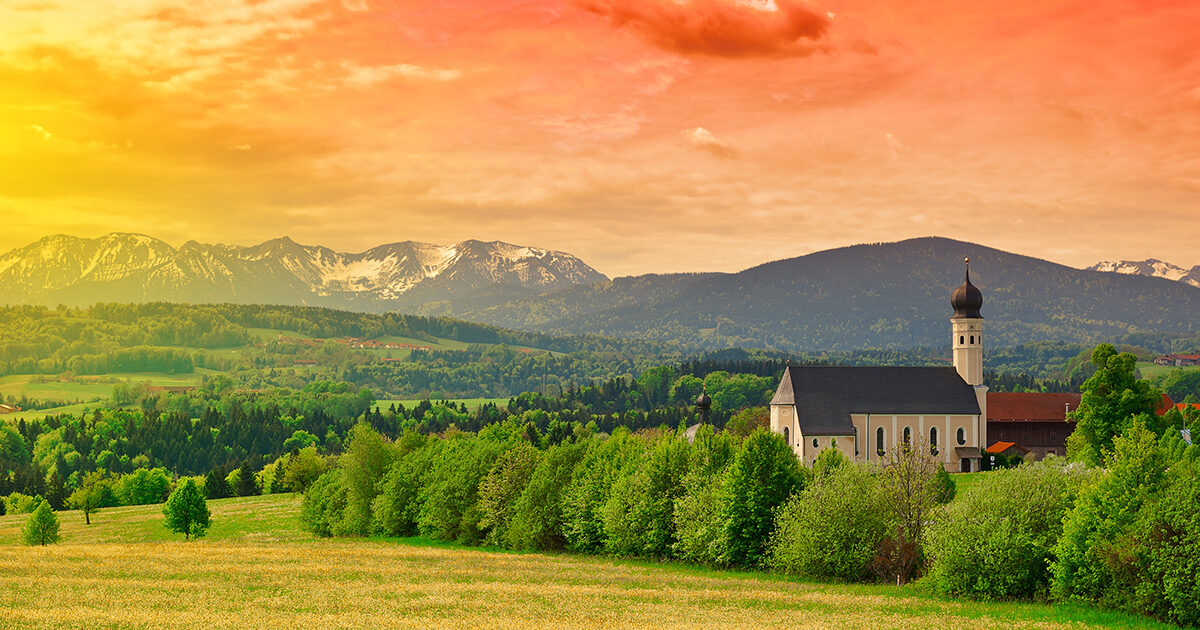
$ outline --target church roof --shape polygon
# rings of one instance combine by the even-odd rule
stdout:
[[[850,415],[858,413],[943,415],[979,415],[980,411],[975,392],[952,367],[876,367],[799,366],[786,369],[771,404],[794,405],[800,429],[807,435],[853,435]]]

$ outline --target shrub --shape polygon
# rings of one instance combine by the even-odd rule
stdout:
[[[985,599],[1029,598],[1045,596],[1049,584],[1048,562],[1052,557],[1052,550],[1061,535],[1063,518],[1073,505],[1081,488],[1095,478],[1096,472],[1078,464],[1067,465],[1063,459],[1049,458],[1043,461],[985,475],[976,489],[937,511],[934,525],[928,530],[925,548],[932,562],[925,581],[939,592]]]
[[[483,538],[478,526],[482,515],[478,506],[478,489],[481,481],[507,445],[460,432],[447,438],[441,455],[427,475],[419,495],[420,508],[417,523],[421,534],[442,540],[454,540],[464,544],[478,544]]]
[[[870,577],[873,559],[885,538],[894,526],[886,506],[886,497],[881,482],[863,465],[849,464],[838,466],[829,473],[816,476],[812,484],[802,492],[795,495],[778,510],[768,556],[768,565],[781,572],[819,578],[833,578],[851,581],[865,580]]]
[[[674,505],[683,492],[683,478],[688,468],[689,445],[686,439],[669,433],[642,459],[633,474],[619,477],[604,508],[604,520],[607,550],[617,555],[645,555],[655,557],[668,557],[675,540]]]
[[[728,500],[727,483],[729,470],[735,453],[733,438],[727,431],[714,435],[711,427],[702,427],[696,434],[689,471],[684,480],[684,493],[677,502],[675,508],[676,534],[677,540],[673,548],[675,556],[694,562],[717,565],[728,555],[726,532],[725,509]]]
[[[441,455],[444,440],[430,440],[425,447],[406,453],[390,467],[380,483],[379,492],[372,505],[375,530],[393,536],[412,536],[418,534],[417,521],[422,504],[420,498],[425,478]]]

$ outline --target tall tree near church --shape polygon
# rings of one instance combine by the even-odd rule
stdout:
[[[1075,430],[1068,440],[1068,452],[1070,457],[1094,466],[1104,466],[1105,454],[1112,451],[1114,438],[1131,426],[1135,418],[1140,418],[1148,427],[1158,427],[1156,410],[1162,401],[1162,394],[1147,381],[1136,378],[1136,357],[1129,353],[1119,353],[1111,344],[1101,344],[1092,352],[1091,361],[1097,368],[1097,372],[1083,384],[1081,405],[1067,416],[1077,424]]]

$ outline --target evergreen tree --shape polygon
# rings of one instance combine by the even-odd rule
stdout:
[[[260,494],[260,489],[257,482],[255,473],[249,462],[245,462],[241,467],[237,476],[237,483],[236,492],[238,496],[254,496]]]
[[[205,478],[205,493],[208,499],[215,499],[226,498],[231,496],[229,485],[226,480],[227,475],[223,466],[218,465],[209,471]]]
[[[210,513],[203,495],[193,479],[188,478],[171,494],[163,508],[163,513],[165,517],[165,526],[171,531],[185,534],[185,541],[193,537],[202,537],[210,525]]]

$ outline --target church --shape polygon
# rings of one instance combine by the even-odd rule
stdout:
[[[983,383],[983,318],[980,313],[983,301],[981,291],[970,282],[969,259],[964,283],[951,294],[951,305],[954,310],[951,320],[953,367],[887,367],[787,366],[770,405],[770,430],[782,435],[802,462],[812,464],[821,450],[832,446],[854,461],[884,461],[900,443],[918,444],[929,449],[948,471],[973,472],[981,469],[981,448],[987,448],[987,388]]]

